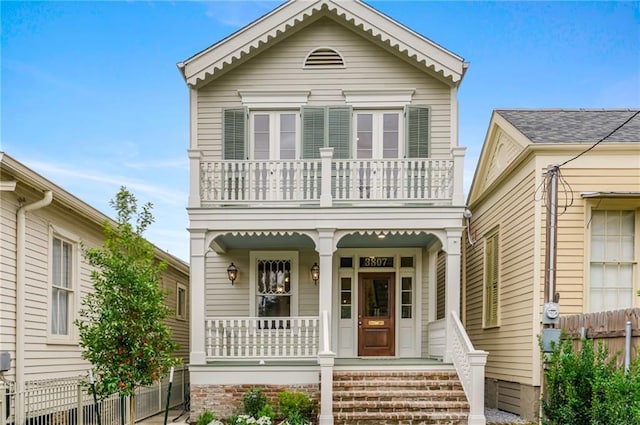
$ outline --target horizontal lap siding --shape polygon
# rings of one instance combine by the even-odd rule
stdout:
[[[308,105],[344,104],[343,90],[386,88],[416,88],[413,98],[413,104],[431,105],[432,156],[450,156],[450,88],[442,83],[329,19],[321,19],[236,68],[199,90],[198,95],[198,147],[204,150],[206,157],[220,158],[221,108],[241,105],[238,90],[311,90]],[[346,64],[346,69],[326,69],[314,70],[302,69],[304,59],[311,50],[321,46],[330,46],[342,54]]]
[[[476,241],[474,246],[466,246],[467,298],[466,308],[467,330],[475,347],[489,352],[485,375],[489,378],[528,383],[532,381],[532,335],[534,254],[533,249],[535,176],[533,172],[522,171],[513,176],[512,180],[480,204],[473,206],[472,234]],[[485,237],[490,234],[497,225],[499,233],[499,308],[500,326],[496,328],[482,329]]]
[[[206,303],[206,317],[234,317],[253,316],[257,313],[250,310],[249,302],[250,298],[250,267],[256,267],[249,264],[250,251],[246,249],[235,249],[227,251],[225,255],[213,254],[207,255],[205,283]],[[309,249],[303,249],[299,251],[298,268],[298,316],[315,316],[319,315],[318,287],[311,279],[309,270],[314,263],[318,261],[316,251]],[[239,276],[233,286],[228,279],[226,269],[232,261],[239,270]]]
[[[25,379],[43,379],[76,376],[85,372],[89,364],[82,357],[82,350],[79,346],[75,325],[69,324],[76,337],[64,344],[54,343],[49,339],[50,255],[50,228],[76,243],[74,264],[78,267],[75,283],[75,312],[82,308],[81,301],[92,289],[91,268],[83,259],[79,242],[84,243],[86,247],[100,247],[104,239],[102,225],[87,220],[74,211],[59,206],[54,193],[54,201],[51,205],[26,213],[25,264],[25,285],[24,322],[25,328],[24,353]],[[0,349],[10,351],[14,368],[16,331],[15,320],[16,277],[15,273],[16,251],[16,214],[19,207],[17,196],[23,196],[30,203],[38,199],[32,193],[24,192],[19,184],[17,192],[2,192],[0,238]],[[188,354],[188,335],[185,341],[184,357]],[[178,274],[188,285],[188,275]],[[186,330],[180,333],[188,333],[188,322],[183,325]],[[171,268],[165,273],[174,273]]]
[[[188,363],[189,353],[189,319],[190,305],[189,276],[169,267],[163,273],[161,280],[161,287],[166,294],[165,303],[172,311],[169,317],[166,321],[167,325],[171,327],[173,339],[179,346],[174,353],[175,357],[183,359],[183,363]],[[186,297],[187,309],[187,317],[183,319],[177,317],[177,285],[178,283],[184,286],[187,291]]]

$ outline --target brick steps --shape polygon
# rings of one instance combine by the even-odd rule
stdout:
[[[391,425],[444,424],[457,425],[466,424],[469,406],[460,382],[455,371],[370,371],[334,371],[334,425]]]

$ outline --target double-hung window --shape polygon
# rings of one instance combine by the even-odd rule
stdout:
[[[635,295],[634,278],[634,266],[636,262],[635,242],[636,230],[636,212],[632,210],[592,210],[590,226],[591,231],[590,246],[589,281],[589,311],[594,312],[621,309],[632,307]]]
[[[73,316],[75,286],[74,277],[74,245],[69,241],[57,236],[53,236],[52,241],[51,268],[51,288],[50,311],[50,334],[54,337],[62,337],[67,338],[71,336],[71,327]]]

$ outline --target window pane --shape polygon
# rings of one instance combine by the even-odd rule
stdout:
[[[257,297],[258,305],[258,317],[286,317],[290,316],[290,296],[264,295],[260,295]]]
[[[412,289],[412,279],[408,277],[403,277],[402,280],[402,290],[405,291],[411,291]]]
[[[412,294],[411,292],[403,291],[402,294],[402,304],[411,304],[412,302]]]
[[[342,278],[341,281],[341,289],[344,290],[351,290],[351,278]]]
[[[341,306],[341,319],[351,319],[351,306]]]
[[[604,276],[604,266],[601,264],[592,264],[591,269],[590,277],[591,281],[591,287],[594,288],[603,286]]]
[[[605,256],[605,240],[604,236],[593,236],[591,240],[591,257],[592,261],[599,261],[604,260]]]
[[[414,264],[413,259],[414,261],[413,257],[401,257],[400,262],[400,266],[403,267],[413,267]]]
[[[254,115],[254,158],[260,160],[269,159],[270,143],[269,137],[270,133],[269,124],[269,115],[265,114],[261,114],[259,115]]]
[[[405,319],[409,319],[412,317],[411,312],[411,306],[402,306],[402,318]]]
[[[52,284],[57,286],[61,286],[61,263],[62,251],[61,247],[62,241],[54,237],[52,247]]]
[[[277,294],[279,295],[290,294],[291,286],[290,276],[291,268],[290,260],[260,260],[258,263],[258,294]]]
[[[399,116],[396,112],[392,114],[383,114],[383,158],[398,158],[399,129]]]
[[[295,150],[296,130],[295,126],[296,114],[280,114],[280,159],[295,159]]]
[[[351,257],[341,257],[340,260],[340,267],[343,268],[352,268],[353,266],[353,258]]]
[[[373,146],[372,142],[373,138],[373,114],[357,114],[357,157],[365,159],[372,158],[372,152]]]
[[[63,261],[62,268],[63,274],[61,279],[60,286],[67,288],[71,288],[71,271],[72,261],[71,263],[72,255],[72,249],[71,244],[67,243],[68,242],[63,242],[63,255],[62,259]]]
[[[342,291],[341,304],[351,304],[351,292]]]

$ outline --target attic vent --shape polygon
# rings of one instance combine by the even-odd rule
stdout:
[[[344,61],[342,57],[338,52],[331,48],[323,47],[314,50],[310,53],[305,60],[304,67],[344,67]]]

